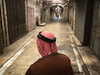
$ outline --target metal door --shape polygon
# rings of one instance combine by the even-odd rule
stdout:
[[[79,0],[77,1],[76,2],[76,16],[75,29],[75,34],[81,43],[83,43],[84,33],[85,22],[86,12],[87,0]]]
[[[0,10],[0,54],[3,53],[3,42],[2,31],[2,27],[1,14],[1,8]]]
[[[10,44],[11,44],[21,37],[26,33],[26,27],[25,14],[25,0],[5,0],[6,2],[7,15],[8,25],[9,36],[9,40]]]
[[[90,42],[90,46],[95,53],[96,53],[99,58],[100,58],[100,0],[95,0],[94,4],[95,2],[94,9],[93,22],[92,31],[91,36],[90,40],[91,38]]]
[[[0,17],[0,54],[3,53],[3,41],[2,34],[1,23],[1,14]]]

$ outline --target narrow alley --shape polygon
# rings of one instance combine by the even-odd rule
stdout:
[[[57,47],[59,52],[63,54],[64,54],[70,58],[74,71],[75,75],[84,75],[82,74],[81,74],[79,69],[81,69],[80,67],[82,66],[77,66],[80,64],[78,63],[77,62],[76,55],[74,54],[73,47],[72,48],[71,44],[72,43],[69,35],[68,27],[67,29],[68,24],[64,23],[54,22],[52,22],[50,23],[45,26],[43,26],[37,27],[36,31],[37,31],[36,33],[29,43],[23,48],[23,52],[18,57],[11,65],[12,66],[10,66],[4,71],[3,75],[24,75],[26,71],[30,65],[31,64],[33,63],[40,58],[41,58],[41,56],[38,51],[37,48],[36,43],[37,33],[42,30],[49,31],[53,33],[54,33],[55,37],[56,35],[57,41]],[[11,63],[10,61],[9,64]]]
[[[30,65],[34,63],[40,58],[42,58],[42,57],[39,53],[36,42],[37,36],[40,31],[48,31],[54,34],[57,40],[56,41],[58,52],[67,56],[70,60],[73,70],[75,75],[100,75],[100,0],[0,0],[0,75],[25,75],[26,72]],[[51,45],[50,44],[51,52],[52,50]],[[58,67],[60,64],[56,66]]]

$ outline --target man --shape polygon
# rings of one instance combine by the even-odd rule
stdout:
[[[39,52],[42,56],[42,58],[41,58],[33,64],[30,66],[25,75],[74,75],[73,70],[71,65],[70,60],[66,55],[61,54],[57,52],[57,47],[55,41],[56,43],[56,39],[54,35],[55,34],[50,33],[52,32],[45,31],[41,31],[43,32],[38,32],[40,33],[36,36],[38,37],[36,43],[37,41],[37,47]]]

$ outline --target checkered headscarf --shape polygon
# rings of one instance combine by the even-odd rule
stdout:
[[[57,53],[57,47],[55,42],[56,40],[56,38],[55,38],[53,33],[47,31],[43,31],[41,32],[40,32],[38,36],[36,37],[38,37],[36,43],[37,41],[37,46],[39,53],[43,56],[53,53]]]

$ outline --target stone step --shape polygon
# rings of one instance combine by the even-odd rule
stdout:
[[[100,61],[96,56],[95,54],[89,47],[85,46],[80,46],[78,47],[77,47],[79,52],[80,52],[82,58],[90,74],[91,75],[100,75]]]

